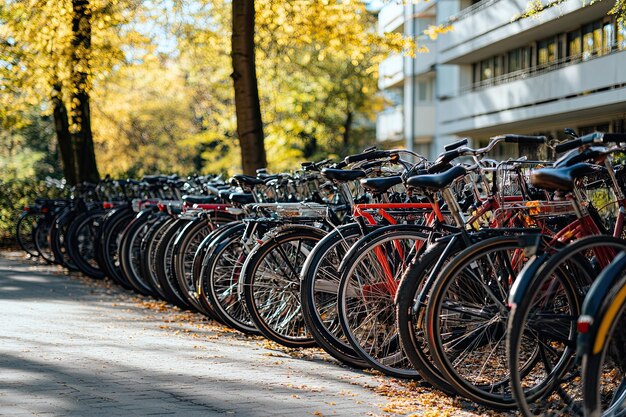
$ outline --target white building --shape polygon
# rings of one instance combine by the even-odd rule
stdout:
[[[515,19],[527,6],[529,0],[430,0],[405,5],[393,2],[384,6],[379,14],[379,32],[401,32],[408,36],[417,36],[418,43],[428,47],[431,52],[419,54],[414,59],[402,56],[391,56],[379,66],[379,86],[391,104],[377,119],[377,139],[382,142],[403,141],[405,146],[432,157],[442,150],[444,144],[467,135],[480,143],[499,133],[542,134],[560,138],[564,128],[571,127],[583,134],[593,130],[608,131],[626,131],[626,28],[617,24],[615,18],[606,14],[615,1],[605,0],[591,4],[582,0],[566,0],[544,10],[535,17]],[[454,29],[432,41],[422,35],[423,30],[433,23],[450,23]]]

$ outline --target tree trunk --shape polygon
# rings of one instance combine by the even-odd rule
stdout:
[[[53,115],[55,127],[64,176],[66,180],[71,186],[77,184],[72,143],[72,137],[70,133],[67,109],[61,95],[62,88],[60,84],[55,84],[53,87],[54,92],[52,97],[53,111]]]
[[[255,46],[254,42],[255,20],[254,0],[232,0],[232,50],[231,54],[233,69],[232,77],[234,82],[237,129],[241,150],[242,167],[245,174],[255,175],[258,168],[263,168],[267,165],[264,141],[263,129],[255,65]]]
[[[73,33],[72,44],[72,106],[73,144],[76,178],[78,182],[86,181],[94,183],[99,181],[99,175],[96,160],[90,121],[89,88],[89,79],[91,44],[91,10],[89,0],[72,0],[73,13],[72,20],[72,29]]]

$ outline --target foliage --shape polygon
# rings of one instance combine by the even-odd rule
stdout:
[[[93,107],[94,134],[102,173],[123,174],[135,177],[156,172],[173,172],[183,174],[194,171],[193,160],[195,153],[196,130],[194,124],[192,97],[193,92],[185,85],[184,76],[179,66],[166,57],[147,55],[140,63],[129,65],[115,72],[107,81],[106,88],[94,90]]]
[[[396,34],[380,36],[375,33],[375,17],[365,11],[364,5],[359,2],[318,1],[308,2],[294,1],[278,2],[258,0],[256,4],[256,49],[257,72],[268,159],[271,170],[293,169],[296,161],[346,152],[363,143],[354,134],[369,130],[368,139],[372,140],[374,114],[383,107],[383,100],[376,96],[377,66],[390,52],[413,51],[413,43]],[[181,56],[193,61],[195,56],[211,56],[199,66],[192,64],[192,74],[199,70],[223,75],[216,78],[191,77],[201,90],[214,92],[213,103],[220,101],[227,107],[232,107],[232,92],[225,88],[224,68],[229,69],[230,44],[219,41],[221,33],[230,31],[229,13],[222,12],[229,2],[203,1],[204,8],[198,9],[196,14],[178,33],[181,44]],[[237,144],[233,139],[235,125],[231,113],[202,113],[211,115],[203,121],[216,129],[206,144],[207,170],[224,169],[220,159],[227,160],[232,172],[232,161],[237,160]],[[206,66],[213,62],[218,64],[213,72]]]
[[[615,0],[615,4],[609,12],[609,14],[612,14],[616,16],[620,24],[625,25],[626,25],[626,0]]]
[[[61,196],[60,190],[47,186],[45,181],[21,178],[9,180],[3,179],[0,180],[0,246],[14,244],[16,222],[24,207],[33,203],[35,197],[43,197],[56,198]]]
[[[230,55],[230,0],[91,0],[93,42],[84,69],[88,71],[87,89],[91,96],[92,126],[98,164],[103,174],[135,176],[154,171],[186,173],[226,171],[232,173],[240,168],[233,100]],[[292,169],[298,160],[342,154],[372,143],[374,115],[385,103],[376,93],[377,65],[391,52],[413,53],[417,48],[400,34],[376,35],[374,16],[366,12],[363,3],[354,1],[283,1],[257,0],[257,61],[267,152],[271,170]],[[54,139],[51,98],[59,94],[69,110],[71,124],[75,125],[71,60],[71,0],[4,0],[0,5],[0,33],[6,41],[0,48],[0,121],[4,133],[0,137],[13,153],[0,155],[0,168],[38,177],[59,171],[58,152]],[[23,131],[27,126],[39,132],[26,141]]]
[[[74,109],[76,104],[68,101],[77,88],[84,88],[88,91],[116,65],[123,61],[125,57],[122,46],[130,43],[133,36],[121,29],[131,18],[130,11],[135,9],[135,0],[91,0],[92,41],[90,51],[75,51],[75,47],[72,43],[72,0],[26,0],[22,1],[4,0],[0,6],[0,17],[2,21],[0,28],[0,34],[5,41],[2,45],[2,55],[12,61],[4,67],[7,77],[2,79],[4,86],[16,95],[18,105],[23,106],[27,104],[36,105],[44,103],[56,92],[52,88],[59,83],[62,87],[61,92],[70,109]],[[71,77],[75,71],[88,71],[85,86],[76,86]],[[73,54],[79,55],[78,68],[74,68],[75,60],[71,59]],[[76,120],[71,120],[72,124],[76,124]],[[50,111],[49,106],[43,109]]]
[[[524,11],[523,12],[512,17],[511,21],[513,22],[530,17],[535,18],[539,17],[540,13],[545,10],[563,3],[566,0],[548,0],[545,2],[542,0],[529,0]],[[624,23],[626,19],[626,0],[614,0],[615,3],[609,13],[616,16],[617,20],[621,23]],[[599,0],[580,0],[584,6],[593,4]]]
[[[56,150],[53,144],[54,129],[51,117],[39,115],[36,109],[32,108],[23,114],[17,115],[17,119],[10,121],[5,120],[5,127],[0,130],[0,171],[4,180],[11,179],[42,178],[46,176],[58,177],[61,175]]]

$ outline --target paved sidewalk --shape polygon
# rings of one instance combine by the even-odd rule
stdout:
[[[434,415],[454,409],[453,400],[420,388],[410,389],[387,378],[353,370],[342,366],[318,350],[290,351],[278,348],[259,338],[248,338],[215,324],[204,321],[201,316],[179,311],[146,298],[138,298],[105,282],[95,282],[76,274],[70,275],[60,268],[25,259],[18,253],[0,252],[0,416],[253,416],[347,416],[403,414],[414,411]],[[451,415],[479,415],[457,409]]]

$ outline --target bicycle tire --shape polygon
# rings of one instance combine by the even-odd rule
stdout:
[[[181,293],[175,276],[174,276],[172,263],[173,257],[174,242],[177,236],[187,223],[192,220],[184,218],[178,218],[172,223],[162,237],[157,246],[155,254],[156,260],[155,269],[160,288],[167,301],[183,309],[194,309],[187,302]]]
[[[16,224],[16,237],[19,247],[32,257],[39,257],[39,254],[35,245],[34,238],[34,231],[39,218],[44,215],[41,213],[36,213],[29,211],[24,211],[20,216]]]
[[[324,237],[313,249],[307,258],[303,266],[301,276],[301,300],[304,320],[313,337],[319,346],[334,358],[346,364],[359,368],[367,368],[367,363],[356,353],[343,333],[337,314],[337,295],[339,288],[340,278],[338,270],[341,261],[349,250],[363,235],[363,230],[359,224],[351,223],[337,228]]]
[[[325,231],[316,227],[300,225],[292,225],[266,234],[261,243],[257,244],[248,255],[242,268],[244,299],[252,320],[263,336],[286,347],[295,348],[316,346],[315,341],[306,327],[302,314],[300,299],[300,271],[307,256],[315,245],[326,235]],[[272,303],[280,303],[283,299],[278,311],[272,308]],[[295,251],[289,250],[295,247]]]
[[[505,357],[504,347],[505,327],[508,316],[507,304],[511,282],[522,267],[523,262],[513,263],[509,255],[510,251],[523,250],[528,246],[524,237],[516,236],[497,236],[472,245],[462,251],[444,267],[434,283],[425,313],[426,338],[435,363],[449,383],[458,393],[473,401],[497,409],[511,409],[515,407],[515,401],[510,391],[509,380],[509,370],[504,361],[493,361],[488,363],[494,351],[501,360]],[[494,280],[481,268],[493,266],[503,267],[494,272],[510,274],[503,279],[498,274]],[[470,319],[481,320],[483,324],[472,327]],[[470,329],[468,333],[458,335],[466,328]],[[489,365],[489,376],[483,373]],[[492,340],[496,343],[484,349]],[[471,324],[466,325],[460,320],[467,320]],[[486,263],[480,264],[479,259],[485,259]],[[449,338],[443,341],[443,333]],[[466,301],[466,306],[461,305],[461,301]],[[491,301],[489,305],[480,304]],[[481,359],[486,355],[486,360]]]
[[[429,229],[421,226],[405,225],[386,226],[366,236],[356,243],[351,250],[355,256],[347,255],[340,268],[341,278],[338,295],[338,315],[341,326],[346,337],[353,348],[371,367],[393,377],[416,379],[420,376],[405,356],[397,336],[395,297],[395,293],[401,277],[409,266],[414,256],[419,256],[426,246]],[[393,288],[388,287],[395,284]]]
[[[618,252],[626,249],[626,241],[608,236],[591,236],[576,241],[556,253],[549,256],[535,258],[535,262],[541,263],[540,267],[528,265],[518,277],[510,297],[510,314],[507,326],[507,353],[511,374],[511,388],[521,413],[525,416],[535,415],[545,408],[554,408],[554,399],[548,400],[545,397],[555,390],[564,395],[571,387],[558,387],[559,381],[573,364],[576,345],[576,321],[580,313],[585,289],[589,287],[598,272],[586,258],[584,252],[598,248],[610,248]],[[521,376],[517,364],[521,362],[521,350],[533,345],[544,351],[550,350],[539,355],[543,363],[538,364],[536,373]],[[570,299],[566,304],[558,298],[559,283],[551,283],[552,279],[558,280]],[[544,363],[555,352],[557,345],[565,344],[559,358],[551,363]],[[571,310],[565,313],[551,311],[548,303],[552,299],[556,300],[552,304],[562,310],[566,306],[571,306]],[[559,323],[563,329],[570,328],[567,337],[558,328]],[[574,399],[564,399],[565,402],[576,406]],[[568,378],[568,384],[575,384],[575,379]],[[568,414],[575,414],[575,410],[568,410]]]
[[[173,256],[173,266],[176,279],[182,295],[187,299],[185,300],[198,311],[207,316],[210,316],[210,312],[205,310],[203,305],[199,301],[195,284],[196,279],[193,274],[194,257],[205,237],[220,226],[230,222],[233,217],[216,213],[207,213],[207,216],[203,216],[186,225],[177,237],[174,243]]]
[[[96,259],[96,247],[99,235],[95,225],[104,216],[105,211],[101,209],[96,209],[81,214],[70,224],[67,234],[67,244],[69,256],[79,269],[85,274],[95,279],[103,279],[105,275],[98,265]]]
[[[200,294],[199,300],[203,305],[211,307],[220,320],[226,325],[245,334],[255,335],[260,334],[250,316],[240,290],[239,282],[243,265],[248,255],[248,251],[242,241],[246,226],[242,221],[230,226],[214,236],[203,259],[203,263],[198,282]]]

